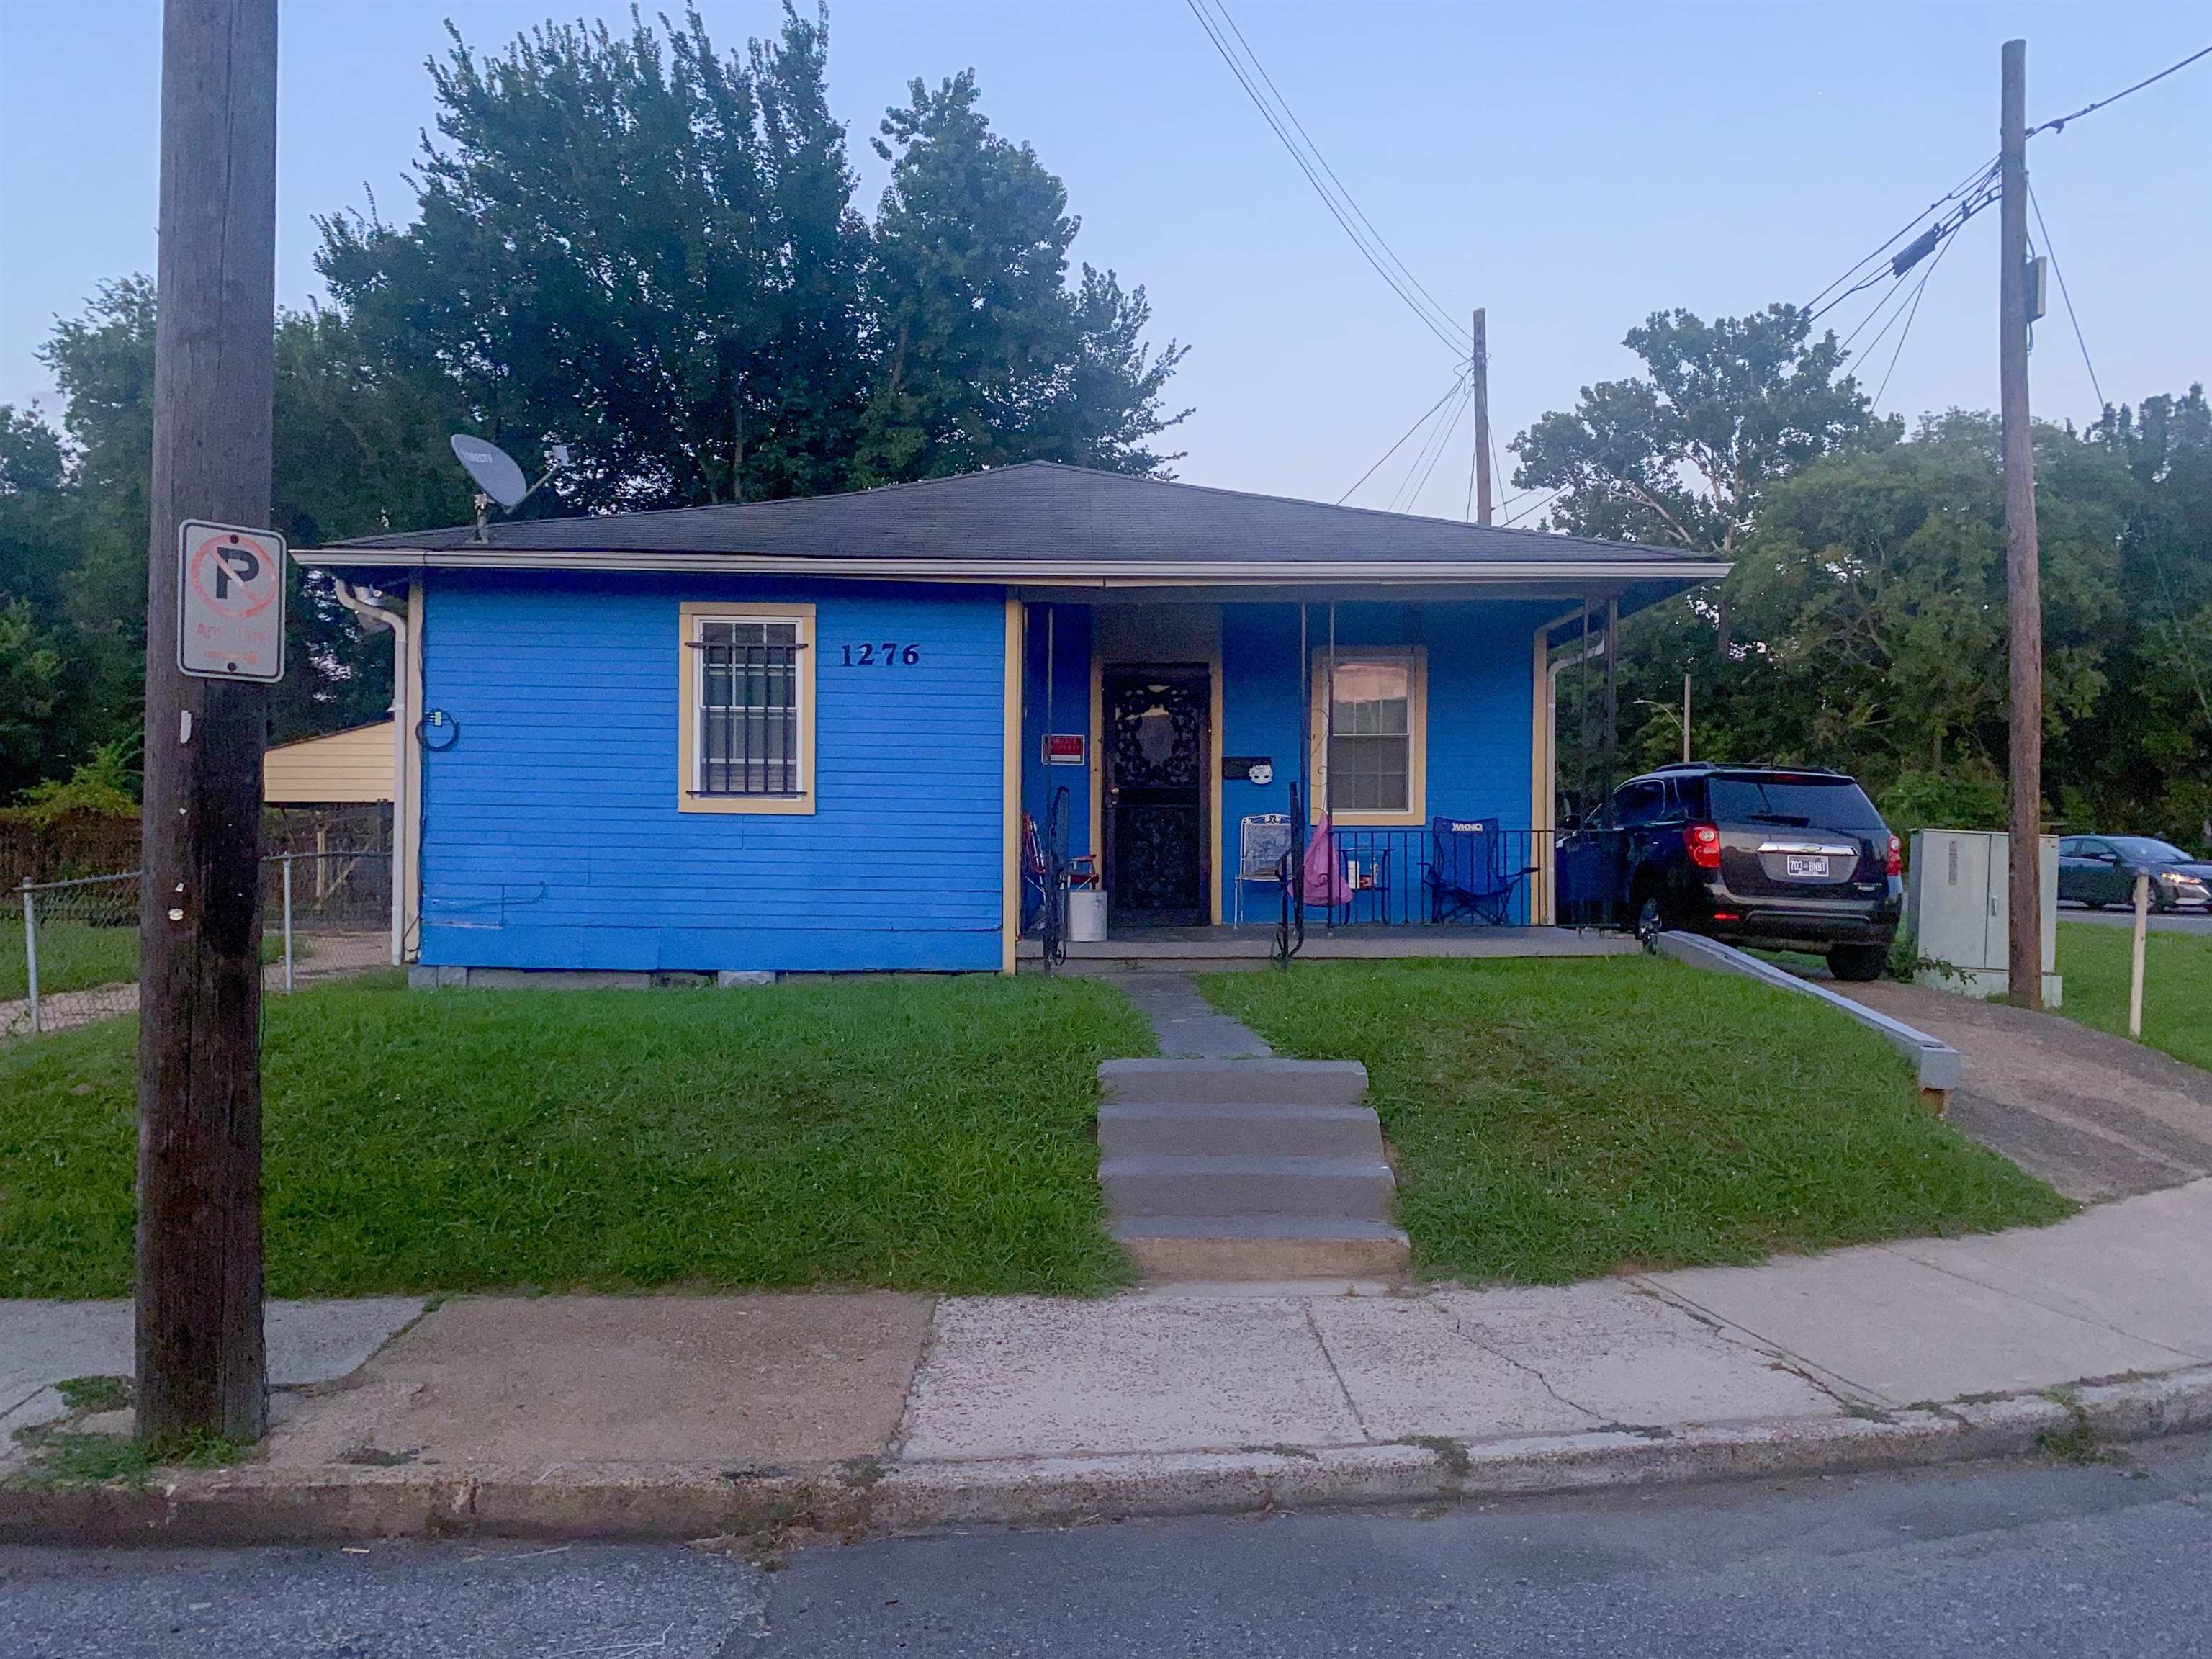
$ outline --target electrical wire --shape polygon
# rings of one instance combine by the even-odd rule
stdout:
[[[1422,471],[1419,483],[1413,485],[1399,510],[1411,513],[1426,489],[1461,421],[1473,404],[1471,386],[1469,392],[1453,406],[1449,420],[1440,423],[1425,469]]]
[[[1913,293],[1902,329],[1891,360],[1871,401],[1878,406],[1893,376],[1913,325],[1925,291],[1944,258],[1955,242],[1948,237],[1937,250]]]
[[[1316,164],[1335,178],[1316,148],[1310,161],[1283,122],[1297,122],[1285,102],[1279,118],[1200,0],[1186,0],[1187,5],[1231,71],[1339,224],[1374,270],[1425,326],[1455,355],[1466,356],[1472,348],[1466,331],[1452,322],[1431,297],[1407,270],[1401,278],[1376,252],[1405,270],[1401,263],[1377,234],[1372,245],[1347,212],[1366,223],[1366,216],[1345,191],[1341,204],[1324,183]],[[1266,73],[1254,56],[1253,66],[1263,78]],[[1222,12],[1233,33],[1236,25]]]
[[[1995,175],[1999,165],[1998,158],[1994,157],[1974,169],[1950,190],[1915,214],[1895,233],[1807,301],[1803,308],[1817,315],[1816,307],[1822,309],[1820,302],[1886,254],[1925,219],[1973,190],[1977,185]],[[1879,278],[1879,275],[1859,285],[1858,291]]]
[[[2143,544],[2155,573],[2175,636],[2175,645],[2208,724],[2212,724],[2212,700],[2187,635],[2165,562],[2154,539],[2147,538]],[[2083,362],[2100,400],[2101,416],[2111,407],[2106,401],[2051,240],[2031,184],[2027,198],[2052,265]]]
[[[1474,500],[1480,456],[1480,441],[1470,445],[1470,458],[1466,503],[1463,521],[1473,523]]]
[[[1247,59],[1258,72],[1283,114],[1288,118],[1314,160],[1318,162],[1343,200],[1399,272],[1426,300],[1435,319],[1441,321],[1472,349],[1472,336],[1462,330],[1397,254],[1348,191],[1304,126],[1230,13],[1224,0],[1212,0],[1213,8],[1228,25]]]
[[[2119,92],[2093,102],[2073,112],[2045,122],[2029,129],[2026,136],[2031,137],[2044,131],[2061,131],[2068,124],[2120,100],[2212,54],[2212,46],[2209,46]]]
[[[1432,451],[1440,451],[1441,441],[1448,435],[1444,420],[1437,419],[1417,449],[1411,465],[1387,501],[1388,510],[1401,511],[1401,499],[1405,496],[1416,474],[1422,473],[1425,465],[1432,464]],[[1452,423],[1455,424],[1459,415],[1464,406],[1464,401],[1452,404]]]
[[[2060,292],[2087,373],[2100,403],[2100,419],[2108,404],[2094,367],[2059,261],[2031,183],[2028,187],[2028,198],[2045,249],[2057,278]]]
[[[1341,505],[1359,489],[1409,440],[1423,427],[1465,383],[1467,377],[1463,372],[1451,385],[1382,455],[1337,500],[1336,505]]]
[[[1544,491],[1540,498],[1504,520],[1501,527],[1510,527],[1531,513],[1547,505],[1565,489],[1566,486],[1558,486]]]

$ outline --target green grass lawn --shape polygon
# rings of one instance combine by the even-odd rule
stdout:
[[[2152,930],[2147,935],[2142,1041],[2185,1062],[2212,1070],[2212,937]],[[2126,1036],[2132,930],[2092,922],[2060,922],[2056,963],[2063,981],[2061,1014],[2093,1027]]]
[[[534,1286],[866,1285],[942,1291],[1093,1293],[1124,1280],[1127,1263],[1103,1230],[1093,1130],[1099,1060],[1152,1051],[1147,1025],[1121,997],[1092,981],[986,977],[842,979],[734,991],[410,993],[389,975],[269,999],[265,1017],[265,1204],[268,1291],[283,1297]],[[135,1020],[123,1019],[0,1048],[0,1296],[119,1297],[130,1291],[133,1218]]]
[[[135,925],[106,926],[75,921],[40,921],[38,927],[40,995],[133,981],[137,978],[137,929]],[[0,1001],[22,999],[28,994],[26,945],[20,910],[11,917],[0,915]],[[264,930],[259,957],[264,964],[282,959],[281,924]],[[295,961],[305,961],[313,954],[309,938],[295,933]]]
[[[41,994],[134,981],[137,972],[137,928],[134,926],[95,926],[78,921],[40,921],[38,926],[40,978]],[[27,996],[26,945],[21,910],[0,915],[0,1001]]]
[[[1730,1262],[1891,1237],[1980,1231],[2059,1219],[2075,1207],[2056,1192],[1928,1115],[1918,1104],[1910,1066],[1881,1038],[1817,1002],[1737,978],[1633,956],[1593,960],[1334,963],[1206,977],[1205,994],[1287,1054],[1361,1060],[1399,1169],[1399,1219],[1411,1238],[1417,1271],[1477,1281],[1553,1283],[1628,1268]]]

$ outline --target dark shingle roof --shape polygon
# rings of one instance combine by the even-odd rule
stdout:
[[[1683,565],[1689,581],[1709,573],[1712,561],[1679,550],[1343,507],[1160,481],[1038,461],[965,475],[830,496],[494,525],[483,544],[469,526],[359,538],[322,550],[325,556],[375,550],[513,557],[543,551],[563,564],[583,554],[749,555],[785,561],[910,561],[929,568],[954,561],[983,573],[1011,567],[1313,566],[1374,562],[1418,567]],[[367,563],[367,559],[309,556],[308,562]]]

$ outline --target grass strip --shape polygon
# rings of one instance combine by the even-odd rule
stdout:
[[[2075,1207],[2057,1193],[1927,1114],[1917,1103],[1911,1066],[1881,1039],[1833,1009],[1749,981],[1636,956],[1597,959],[1305,963],[1288,972],[1209,975],[1200,985],[1215,1006],[1251,1024],[1282,1054],[1362,1061],[1399,1170],[1398,1212],[1420,1273],[1479,1282],[1554,1283],[1630,1269],[1724,1263],[1900,1236],[1961,1233],[2057,1220]]]
[[[1097,1293],[1124,1281],[1127,1266],[1104,1231],[1094,1134],[1098,1061],[1152,1050],[1146,1023],[1119,994],[1093,981],[979,976],[830,979],[739,990],[407,992],[392,978],[321,986],[265,1005],[264,1179],[268,1292],[281,1297],[562,1287],[868,1285],[951,1292]],[[135,1020],[125,1018],[0,1048],[0,1295],[56,1297],[127,1296],[132,1254]]]

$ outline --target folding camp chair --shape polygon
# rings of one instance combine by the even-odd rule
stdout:
[[[1273,813],[1244,817],[1240,822],[1239,853],[1235,884],[1233,921],[1237,926],[1242,924],[1243,889],[1247,883],[1263,883],[1279,889],[1282,879],[1282,860],[1291,846],[1291,820],[1287,814]]]
[[[1431,865],[1425,878],[1430,890],[1431,921],[1437,923],[1470,914],[1493,926],[1506,926],[1514,894],[1522,879],[1535,870],[1534,866],[1507,869],[1504,836],[1498,817],[1462,821],[1437,817],[1431,821]]]

